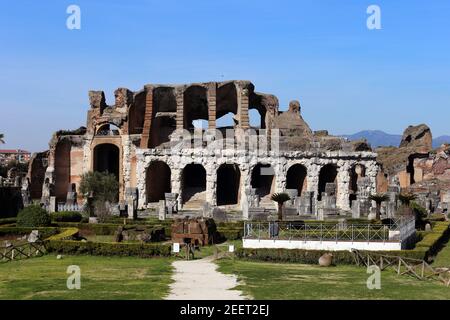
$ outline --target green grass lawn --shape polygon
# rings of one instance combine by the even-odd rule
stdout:
[[[171,276],[172,272],[171,259],[167,258],[158,258],[146,259],[130,257],[64,256],[62,260],[57,260],[55,255],[48,255],[43,257],[5,263],[0,263],[0,299],[142,299],[162,299],[169,291],[169,285],[172,281]],[[81,270],[81,290],[68,290],[66,284],[68,276],[66,272],[69,265],[78,265]]]
[[[236,274],[242,282],[237,288],[257,299],[274,299],[278,300],[303,299],[450,299],[450,288],[446,287],[438,282],[417,280],[408,276],[399,276],[394,272],[389,270],[381,272],[381,290],[367,290],[366,282],[369,276],[365,268],[353,266],[341,266],[326,268],[308,265],[241,261],[237,260],[223,259],[218,261],[219,271],[231,274]]]

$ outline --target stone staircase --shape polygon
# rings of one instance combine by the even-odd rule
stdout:
[[[183,210],[194,210],[194,209],[198,210],[203,208],[203,204],[205,203],[206,199],[206,191],[200,188],[190,188],[185,190],[185,202],[183,205]]]
[[[260,198],[260,207],[263,207],[269,209],[274,209],[276,208],[273,201],[271,199],[271,195],[269,194]]]

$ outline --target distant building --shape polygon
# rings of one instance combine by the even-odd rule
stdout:
[[[27,151],[19,149],[0,149],[0,164],[6,164],[12,160],[16,160],[20,163],[25,163],[29,161],[31,156],[31,153]]]

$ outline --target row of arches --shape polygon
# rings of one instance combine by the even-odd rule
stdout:
[[[239,197],[241,189],[241,173],[237,164],[222,164],[217,171],[217,205],[230,205],[239,203]],[[147,169],[146,179],[147,202],[155,202],[164,199],[164,193],[171,193],[171,171],[168,165],[162,161],[153,161]],[[188,164],[183,170],[181,175],[182,197],[182,202],[185,203],[191,199],[197,194],[206,192],[206,169],[200,164]],[[271,165],[258,163],[252,170],[250,183],[260,197],[263,198],[274,192],[275,184],[275,173]],[[288,169],[286,177],[286,189],[296,189],[299,196],[307,189],[307,171],[306,167],[300,164],[294,164]],[[321,168],[319,175],[319,188],[317,196],[319,201],[326,188],[327,183],[336,183],[338,174],[338,166],[331,164],[327,164]],[[349,192],[350,202],[355,199],[358,191],[358,180],[365,175],[365,167],[361,165],[356,165],[351,168],[350,177]]]
[[[239,203],[241,191],[241,174],[238,164],[226,164],[220,165],[217,171],[217,205],[231,205]],[[146,194],[148,203],[157,202],[164,199],[164,194],[172,191],[172,180],[170,167],[164,161],[153,161],[147,169],[146,174]],[[196,197],[204,200],[206,189],[206,169],[200,164],[191,163],[182,170],[181,178],[182,202],[185,203]],[[120,174],[120,150],[115,144],[105,143],[96,146],[93,151],[93,170],[96,171],[113,173],[119,180]],[[250,184],[261,198],[269,196],[275,189],[275,172],[271,164],[258,163],[251,171]],[[289,167],[286,176],[286,189],[296,189],[299,196],[308,189],[307,178],[307,168],[301,164],[295,164]],[[328,164],[320,168],[317,199],[321,200],[322,193],[325,192],[327,183],[336,183],[338,175],[338,166],[334,164]],[[357,164],[350,169],[349,202],[356,199],[359,179],[365,176],[365,169],[363,165]],[[61,167],[57,171],[68,170]],[[63,190],[60,191],[62,197]]]

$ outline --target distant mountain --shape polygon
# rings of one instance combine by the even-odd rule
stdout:
[[[433,140],[433,148],[436,148],[441,146],[441,145],[445,143],[449,143],[450,145],[450,136],[445,135],[443,136],[438,137],[434,139]]]
[[[370,143],[372,147],[376,148],[382,146],[394,146],[398,147],[401,141],[402,135],[389,134],[380,130],[366,130],[350,135],[344,135],[341,137],[347,138],[352,141],[354,140],[365,139]],[[450,143],[450,136],[441,136],[433,139],[433,148],[436,148],[440,146],[444,143]]]
[[[402,135],[389,134],[379,130],[366,130],[350,135],[343,135],[344,138],[347,138],[352,141],[355,140],[366,139],[371,145],[374,148],[381,146],[399,146],[402,138]]]

